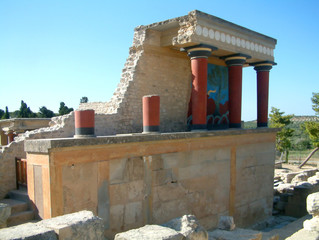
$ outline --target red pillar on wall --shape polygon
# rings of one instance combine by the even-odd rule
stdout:
[[[259,63],[255,63],[254,66],[255,71],[256,69],[257,75],[257,127],[268,127],[268,109],[269,87],[269,72],[274,64],[276,63],[272,62],[263,62]]]
[[[242,69],[243,65],[246,61],[247,58],[250,58],[250,56],[241,54],[235,54],[237,55],[232,55],[225,58],[225,61],[228,67],[228,75],[229,97],[229,127],[232,128],[241,128],[241,124],[242,94]]]
[[[14,132],[11,130],[9,130],[7,134],[8,138],[8,144],[14,141]]]
[[[144,96],[142,102],[143,100],[143,133],[155,133],[160,131],[160,96],[156,95],[147,95],[149,96]]]
[[[191,94],[192,104],[192,131],[203,130],[207,129],[206,119],[207,111],[207,60],[213,50],[216,50],[217,48],[207,45],[201,44],[183,49],[188,52],[188,55],[191,59],[192,83],[192,90]]]
[[[75,118],[75,133],[74,137],[77,138],[95,137],[95,111],[90,109],[91,110],[77,110],[74,112]]]

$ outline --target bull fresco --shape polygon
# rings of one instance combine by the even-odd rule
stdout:
[[[207,79],[207,118],[206,116],[207,129],[211,130],[212,129],[223,129],[228,128],[229,120],[229,109],[228,104],[229,100],[228,91],[228,67],[211,64],[208,64],[208,68],[207,70],[208,74]],[[192,119],[191,99],[189,104],[188,119],[188,128],[191,129]]]

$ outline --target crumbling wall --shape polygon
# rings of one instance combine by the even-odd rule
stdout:
[[[26,154],[24,150],[24,140],[29,139],[57,138],[73,137],[74,133],[74,116],[72,112],[70,114],[62,116],[52,118],[52,121],[50,123],[50,127],[38,129],[21,134],[15,138],[15,141],[5,146],[3,146],[0,152],[0,199],[4,198],[9,191],[16,189],[16,172],[15,159],[17,158],[26,159]]]
[[[129,56],[124,66],[121,79],[109,103],[96,102],[90,103],[81,103],[78,109],[93,109],[100,114],[106,114],[103,119],[101,115],[101,121],[105,121],[104,126],[105,129],[113,129],[117,134],[140,132],[142,131],[142,97],[146,95],[155,94],[159,95],[161,99],[160,115],[161,129],[162,132],[169,132],[184,131],[188,128],[186,126],[188,103],[190,98],[191,84],[191,80],[190,61],[186,54],[179,51],[161,47],[161,32],[149,29],[146,27],[142,26],[135,29],[133,44],[129,51]],[[98,125],[96,131],[100,131]]]
[[[0,151],[0,199],[4,198],[9,191],[15,189],[16,189],[16,175],[15,158],[26,158],[26,154],[24,151],[24,143],[22,142],[13,142],[8,145],[3,147]]]

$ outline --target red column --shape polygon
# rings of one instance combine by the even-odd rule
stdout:
[[[95,135],[95,114],[94,110],[77,110],[73,113],[75,114],[75,133],[74,137],[77,138],[94,137]]]
[[[157,95],[149,95],[143,97],[143,133],[146,133],[159,132],[160,120],[160,97]]]
[[[207,129],[206,128],[207,103],[207,58],[191,58],[192,81],[192,90],[191,94],[192,100],[192,125],[193,130]]]
[[[7,134],[8,138],[8,144],[14,141],[14,135],[13,130],[9,130]]]
[[[269,86],[269,72],[272,67],[273,64],[269,63],[264,63],[266,64],[256,64],[254,68],[256,70],[257,74],[257,127],[267,127],[268,125],[268,106]]]
[[[230,57],[225,59],[225,61],[228,66],[228,73],[229,95],[229,127],[232,128],[241,128],[241,124],[242,94],[242,69],[243,65],[246,61],[246,56],[232,56]]]
[[[206,120],[207,112],[207,60],[213,50],[216,50],[217,48],[207,45],[201,44],[195,46],[189,47],[185,49],[188,53],[188,55],[191,59],[192,84],[192,90],[191,94],[192,104],[192,131],[201,130],[206,130],[207,128]]]

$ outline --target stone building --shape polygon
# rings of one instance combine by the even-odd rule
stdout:
[[[184,16],[136,28],[132,45],[119,85],[109,103],[82,103],[78,110],[95,109],[95,134],[99,137],[79,138],[59,138],[43,139],[37,135],[35,140],[26,139],[24,149],[27,153],[28,193],[40,218],[49,218],[85,209],[90,210],[103,219],[106,236],[113,236],[118,232],[151,223],[160,223],[185,214],[194,214],[206,229],[217,227],[218,216],[231,214],[238,226],[246,226],[270,216],[272,211],[276,129],[267,129],[269,72],[274,64],[274,51],[276,40],[219,18],[195,10]],[[258,128],[247,130],[241,128],[242,67],[251,67],[257,71],[257,86],[258,98],[256,103]],[[143,127],[142,96],[157,94],[160,98],[160,132],[156,134],[142,134]],[[50,136],[70,137],[70,127],[74,121],[72,114],[64,120],[68,125],[68,130],[63,134],[63,124],[53,130],[58,134],[41,134],[42,138]]]
[[[14,119],[10,119],[0,120],[0,146],[4,146],[8,144],[13,141],[14,141],[14,137],[18,135],[27,131],[31,131],[37,129],[49,126],[50,118],[12,118]]]

